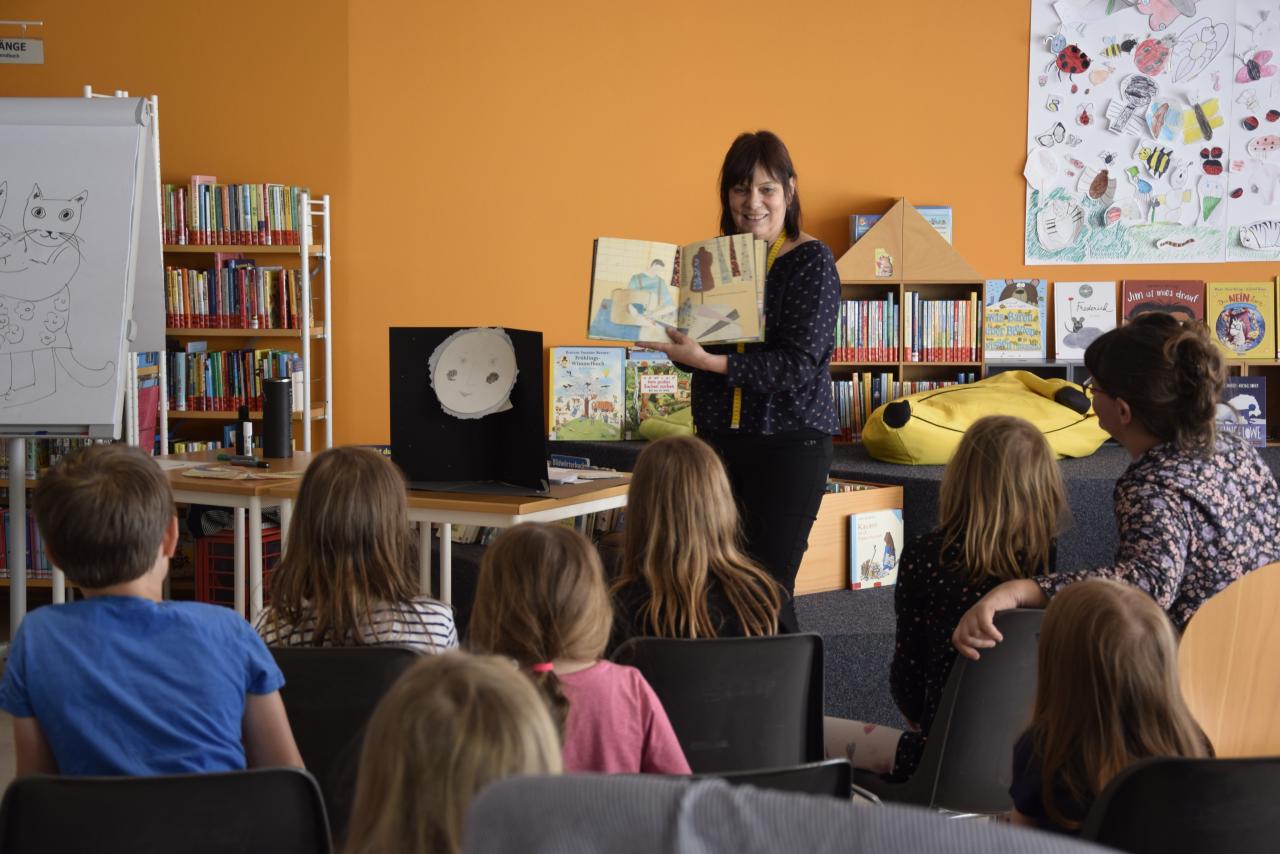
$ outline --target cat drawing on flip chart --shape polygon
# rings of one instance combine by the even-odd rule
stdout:
[[[22,230],[14,233],[0,225],[0,407],[16,406],[42,399],[56,392],[56,361],[76,383],[85,388],[103,385],[112,375],[113,361],[97,369],[87,367],[76,359],[68,332],[71,315],[70,284],[78,272],[83,257],[81,240],[76,236],[88,194],[85,190],[70,198],[49,198],[35,184],[23,212]],[[0,216],[4,214],[7,198],[7,182],[0,182]]]

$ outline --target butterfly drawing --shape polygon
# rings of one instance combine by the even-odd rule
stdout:
[[[1224,118],[1219,111],[1219,102],[1217,98],[1211,98],[1201,102],[1192,101],[1191,109],[1182,111],[1182,122],[1183,142],[1189,144],[1201,140],[1211,140],[1213,136],[1213,130],[1224,125]]]
[[[1235,77],[1237,83],[1246,84],[1252,81],[1257,81],[1264,77],[1273,76],[1276,72],[1276,66],[1268,64],[1274,53],[1269,50],[1257,50],[1248,58],[1242,60],[1244,66],[1238,70]]]
[[[1065,141],[1067,145],[1073,146],[1077,145],[1081,142],[1080,138],[1074,135],[1068,135],[1062,122],[1056,122],[1049,130],[1044,133],[1037,136],[1036,141],[1040,146],[1048,148]]]

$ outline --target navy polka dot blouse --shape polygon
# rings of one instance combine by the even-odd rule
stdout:
[[[829,371],[841,293],[839,278],[832,253],[821,241],[812,239],[778,258],[767,275],[765,301],[765,342],[745,344],[745,352],[737,353],[737,345],[708,346],[707,352],[728,355],[728,374],[694,370],[692,384],[692,405],[695,424],[700,432],[730,432],[734,388],[743,389],[739,432],[766,435],[809,428],[830,434],[839,434]]]

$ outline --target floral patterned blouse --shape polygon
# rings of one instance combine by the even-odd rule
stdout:
[[[1069,584],[1091,577],[1111,577],[1134,585],[1151,594],[1181,631],[1203,602],[1246,573],[1280,559],[1280,496],[1274,476],[1254,448],[1236,435],[1220,432],[1212,454],[1206,457],[1165,442],[1150,449],[1130,465],[1116,483],[1114,498],[1119,542],[1113,567],[1064,573],[1035,580],[1048,597]]]

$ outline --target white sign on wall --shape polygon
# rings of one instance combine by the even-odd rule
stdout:
[[[43,40],[39,39],[25,38],[0,37],[0,64],[44,64]]]

